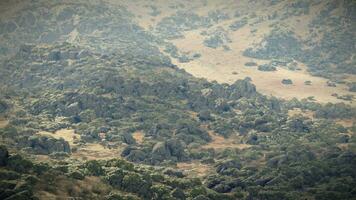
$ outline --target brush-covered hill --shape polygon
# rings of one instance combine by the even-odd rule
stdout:
[[[138,1],[108,2],[102,1],[76,1],[34,1],[1,1],[0,41],[2,45],[0,70],[0,199],[55,199],[68,198],[91,199],[193,199],[197,200],[248,199],[355,199],[356,174],[354,169],[356,158],[355,122],[356,108],[344,103],[318,103],[313,98],[301,99],[281,99],[261,93],[255,78],[244,76],[236,79],[228,84],[195,77],[184,70],[188,65],[203,61],[208,55],[197,50],[186,51],[179,45],[188,39],[193,44],[201,41],[192,38],[197,30],[202,31],[203,45],[218,52],[236,51],[229,45],[237,38],[229,34],[243,26],[250,26],[250,14],[246,18],[247,22],[232,22],[253,8],[257,11],[266,7],[295,16],[308,15],[307,11],[299,11],[309,3],[293,4],[297,11],[284,6],[286,1],[257,2],[221,3],[214,7],[219,1],[180,2]],[[260,73],[273,73],[284,68],[278,65],[287,57],[297,63],[308,63],[300,57],[306,49],[297,47],[301,42],[290,38],[274,38],[272,30],[267,44],[239,52],[252,59],[247,66],[254,67],[256,59],[275,63],[258,66]],[[229,24],[229,30],[226,34],[220,27],[211,33],[220,23]],[[319,1],[311,4],[312,8],[319,6],[323,9],[329,4]],[[325,71],[323,76],[346,73],[343,71]],[[287,48],[282,56],[280,51],[273,52],[265,49]],[[294,82],[285,77],[284,83]],[[268,57],[255,58],[257,54]],[[307,66],[311,73],[313,67]],[[284,21],[277,17],[275,21]],[[342,5],[349,5],[347,0]]]

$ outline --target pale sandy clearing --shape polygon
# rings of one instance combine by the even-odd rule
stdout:
[[[203,164],[198,161],[193,161],[191,162],[181,162],[177,163],[177,168],[181,170],[182,170],[188,174],[188,177],[203,177],[207,175],[215,169],[211,166],[204,164]]]
[[[291,110],[288,110],[288,116],[291,117],[297,115],[301,115],[308,118],[313,119],[314,117],[315,112],[308,110],[302,110],[299,108],[295,108]]]
[[[62,129],[60,130],[59,130],[54,133],[43,131],[38,132],[37,134],[42,135],[44,135],[58,139],[62,138],[69,143],[71,147],[75,146],[74,141],[79,141],[80,139],[80,135],[75,133],[73,129]]]
[[[212,148],[216,150],[223,150],[227,148],[233,148],[242,149],[249,148],[251,145],[240,143],[239,144],[240,139],[236,136],[230,136],[229,138],[225,138],[209,130],[208,132],[212,139],[212,141],[207,144],[202,146],[201,148],[203,149],[207,149]]]
[[[110,148],[106,147],[101,144],[97,143],[88,143],[84,145],[79,147],[77,151],[73,153],[71,157],[76,159],[83,160],[106,160],[110,159],[119,158],[122,151],[122,148]]]
[[[137,131],[132,134],[132,135],[136,142],[140,144],[142,144],[142,143],[144,139],[144,133],[141,131]]]
[[[9,122],[8,120],[4,119],[0,119],[0,128],[3,128],[7,126]]]

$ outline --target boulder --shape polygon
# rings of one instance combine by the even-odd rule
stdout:
[[[141,162],[145,160],[146,159],[146,155],[145,152],[141,151],[143,150],[133,149],[135,150],[131,150],[129,154],[126,157],[127,160],[134,162]]]
[[[152,156],[153,160],[162,161],[171,156],[169,149],[167,147],[165,142],[159,142],[155,144],[152,150]]]
[[[217,165],[216,172],[218,173],[222,173],[228,169],[231,168],[241,169],[242,166],[240,162],[236,160],[229,160],[225,161]]]
[[[256,93],[256,89],[255,85],[251,83],[250,78],[246,78],[242,80],[238,80],[230,86],[229,85],[228,90],[229,98],[235,100],[233,99],[238,99],[242,97],[247,97],[254,96]]]
[[[56,152],[64,152],[69,153],[71,152],[70,147],[68,142],[63,139],[58,139],[47,136],[34,136],[28,137],[27,143],[26,141],[22,141],[22,145],[26,147],[26,146],[31,148],[35,153],[47,155]]]
[[[176,139],[170,139],[166,141],[166,146],[168,149],[170,156],[175,157],[176,157],[178,161],[182,161],[187,160],[188,156],[184,150],[184,144],[180,141]]]
[[[131,145],[131,144],[135,144],[136,142],[136,141],[130,133],[123,133],[121,136],[121,140],[125,143]]]

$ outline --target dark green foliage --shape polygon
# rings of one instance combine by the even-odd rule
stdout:
[[[31,171],[33,166],[33,163],[23,158],[22,156],[18,155],[12,155],[8,158],[6,166],[11,169],[17,172],[21,173],[25,173]]]
[[[78,171],[74,171],[70,173],[69,176],[69,177],[80,180],[82,180],[86,177],[80,172]]]
[[[355,12],[351,1],[322,3],[316,17],[310,25],[310,38],[301,38],[275,21],[291,17],[298,22],[298,17],[310,12],[310,6],[319,6],[319,2],[299,1],[282,3],[284,7],[279,7],[280,1],[266,2],[263,6],[274,5],[284,12],[274,12],[267,16],[259,16],[255,13],[241,10],[237,11],[239,18],[227,21],[230,31],[215,25],[231,17],[222,10],[213,10],[204,16],[196,14],[194,10],[184,11],[184,3],[171,4],[169,8],[178,8],[177,12],[165,17],[148,31],[137,25],[133,14],[123,7],[77,2],[74,9],[55,2],[47,4],[35,1],[29,8],[19,10],[19,16],[0,23],[0,34],[6,41],[1,48],[1,58],[5,55],[10,57],[1,60],[0,78],[1,88],[0,112],[9,115],[10,126],[0,129],[1,139],[14,145],[14,150],[24,149],[24,153],[50,154],[47,164],[35,164],[19,155],[9,155],[0,146],[0,199],[32,199],[33,186],[39,183],[46,182],[45,192],[55,192],[57,178],[73,183],[87,181],[89,176],[99,176],[109,188],[98,199],[275,199],[352,199],[355,195],[355,137],[347,135],[355,129],[335,125],[334,120],[355,118],[355,109],[345,104],[328,104],[324,105],[306,100],[281,100],[259,94],[249,78],[230,84],[221,84],[195,78],[172,64],[169,58],[159,51],[164,46],[164,52],[181,62],[189,62],[202,56],[196,52],[183,52],[165,39],[183,38],[183,32],[204,29],[201,34],[205,39],[204,44],[212,48],[229,50],[231,32],[246,26],[253,36],[258,31],[254,26],[267,20],[272,20],[273,31],[265,36],[261,44],[245,50],[243,55],[259,59],[271,60],[268,64],[259,66],[259,70],[272,71],[279,67],[297,71],[299,63],[306,64],[311,74],[335,78],[327,84],[332,87],[342,83],[337,74],[354,72],[353,52],[355,47],[350,22]],[[73,128],[82,140],[75,141],[79,150],[84,143],[97,142],[111,146],[127,145],[121,155],[126,161],[120,159],[84,162],[71,158],[68,141],[36,135],[39,131],[55,131],[64,128]],[[173,168],[177,162],[187,162],[207,164],[209,176],[195,179]],[[208,131],[213,131],[225,137],[231,143],[227,149],[206,149],[201,146],[213,141]],[[288,111],[294,108],[316,112],[313,119],[300,116],[288,116]],[[148,2],[147,7],[151,16],[159,15],[161,7],[157,8]],[[80,42],[65,43],[74,34],[70,34],[74,29],[79,33]],[[135,141],[131,133],[141,131],[146,139],[142,142]],[[95,199],[90,191],[77,198]],[[20,45],[25,42],[48,43],[47,45]],[[257,66],[256,62],[246,62],[245,66]],[[337,96],[338,98],[352,100],[352,96]],[[291,80],[285,79],[282,84],[292,84]],[[313,34],[321,41],[315,42]],[[49,29],[55,25],[59,30]],[[351,82],[350,91],[355,90]],[[339,4],[343,9],[336,10]]]
[[[137,142],[135,140],[130,133],[126,133],[122,134],[122,138],[123,142],[126,142],[124,143],[131,145],[129,144],[134,144]]]
[[[274,30],[268,37],[264,38],[263,42],[267,44],[265,45],[254,49],[250,48],[245,50],[243,54],[246,56],[256,58],[263,59],[284,58],[286,54],[287,56],[291,58],[297,58],[302,53],[301,46],[300,42],[298,40],[293,34],[292,32],[280,32],[276,30]]]
[[[258,66],[258,70],[263,71],[276,71],[276,67],[274,66],[272,66],[268,64],[263,64],[265,65],[260,65]]]
[[[356,92],[356,82],[352,82],[354,83],[350,83],[349,86],[349,91],[354,92]]]
[[[100,176],[104,175],[105,172],[103,168],[102,169],[102,165],[99,162],[95,160],[91,160],[91,161],[86,162],[83,167],[84,167],[84,171],[86,175]]]
[[[0,113],[4,113],[9,107],[8,104],[4,101],[0,99]]]
[[[250,67],[257,66],[257,63],[253,62],[248,62],[244,64],[246,65],[244,66]]]
[[[71,153],[70,147],[68,142],[63,139],[57,139],[50,137],[46,136],[34,135],[35,136],[19,138],[18,140],[21,146],[26,147],[30,147],[35,153],[40,154],[49,154],[59,152]]]
[[[235,31],[243,27],[247,24],[247,19],[243,18],[245,19],[239,20],[234,22],[229,26],[231,30]]]
[[[289,85],[293,84],[292,80],[290,79],[283,79],[281,82],[282,84]]]
[[[0,166],[5,166],[7,163],[9,155],[8,151],[6,147],[1,145],[0,148]]]
[[[210,111],[206,110],[202,111],[201,110],[198,114],[199,119],[202,121],[211,121],[213,120],[213,116],[212,118]]]
[[[349,118],[356,115],[356,111],[354,108],[350,108],[350,107],[343,103],[335,104],[328,103],[320,109],[317,110],[315,114],[316,117],[329,118],[333,119],[336,118]]]
[[[126,175],[125,175],[122,181],[122,185],[123,189],[129,192],[131,192],[139,194],[140,196],[147,197],[151,196],[152,192],[152,191],[149,190],[152,184],[150,180],[145,180],[144,177],[138,174],[134,173],[130,173]]]
[[[186,197],[182,189],[178,188],[175,189],[171,191],[171,196],[177,199],[185,200],[186,198]]]

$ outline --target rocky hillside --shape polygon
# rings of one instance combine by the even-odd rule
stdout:
[[[78,2],[37,0],[32,2],[1,1],[0,30],[1,54],[0,67],[0,199],[45,199],[68,198],[95,199],[192,199],[197,200],[246,199],[355,199],[356,174],[354,168],[356,160],[356,108],[352,105],[354,48],[352,42],[354,1],[243,1],[236,3],[225,1],[98,1]],[[211,72],[212,66],[222,71],[233,68],[223,68],[235,62],[231,57],[219,57],[224,53],[242,60],[229,74],[235,77],[226,83],[198,77],[186,67],[206,67],[204,72]],[[304,87],[316,87],[318,81],[326,84],[325,88],[338,92],[331,97],[337,101],[319,101],[318,96],[301,99],[295,92],[296,83],[302,80]],[[261,85],[266,84],[269,79],[281,85],[268,89],[284,92],[288,89],[296,98],[280,98],[268,95]],[[338,32],[320,33],[331,27],[343,30]],[[296,79],[300,74],[313,80]],[[246,44],[239,40],[246,32]],[[292,21],[304,27],[294,28]],[[343,27],[336,22],[344,21]],[[282,77],[286,73],[293,77]],[[335,57],[340,61],[330,61]]]

